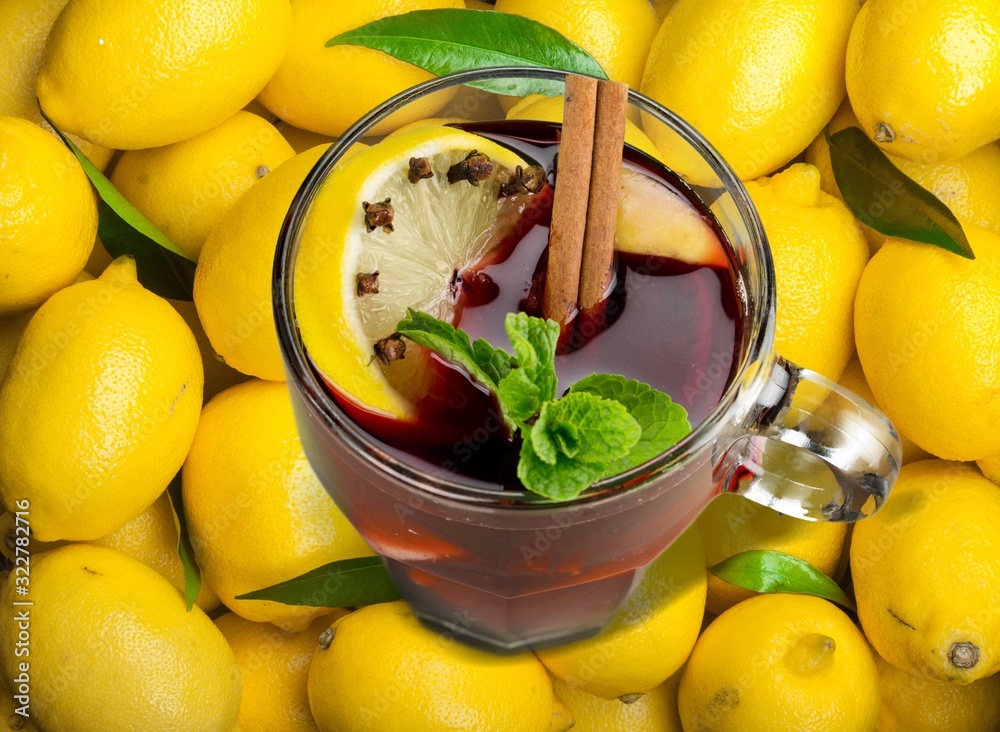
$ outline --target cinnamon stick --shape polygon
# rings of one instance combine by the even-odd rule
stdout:
[[[597,79],[591,77],[570,75],[566,82],[563,123],[558,160],[542,309],[543,317],[552,319],[565,326],[576,311],[592,169],[597,100]]]
[[[602,302],[611,283],[620,188],[620,180],[628,99],[628,85],[615,82],[601,82],[598,87],[598,94],[595,121],[592,170],[589,185],[590,189],[580,275],[578,302],[580,308],[590,310]]]

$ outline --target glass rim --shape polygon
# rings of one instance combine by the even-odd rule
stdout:
[[[295,194],[279,234],[272,273],[273,314],[284,365],[291,380],[297,380],[301,396],[348,445],[377,472],[388,474],[411,489],[443,499],[501,509],[548,508],[562,509],[627,494],[643,488],[667,469],[678,467],[713,443],[719,428],[733,418],[739,393],[749,387],[745,380],[750,365],[769,355],[773,344],[773,328],[767,328],[766,315],[773,312],[776,299],[773,264],[761,220],[742,182],[724,159],[698,131],[671,110],[630,88],[629,104],[650,115],[673,130],[703,158],[731,196],[748,233],[750,247],[757,259],[756,280],[747,287],[760,294],[760,304],[748,318],[745,346],[736,371],[716,406],[684,439],[651,460],[624,473],[599,481],[571,501],[555,502],[528,491],[502,491],[486,489],[424,470],[386,451],[379,440],[357,425],[326,391],[309,362],[294,315],[293,275],[300,235],[317,193],[342,155],[370,129],[409,102],[449,87],[503,78],[527,78],[563,82],[570,72],[539,67],[504,66],[483,68],[436,77],[397,94],[358,120],[322,154]],[[752,381],[761,388],[766,380],[766,369],[759,369]]]

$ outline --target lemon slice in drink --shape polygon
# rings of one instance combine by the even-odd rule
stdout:
[[[376,358],[375,344],[393,334],[410,306],[449,321],[453,314],[455,274],[481,261],[526,203],[521,195],[500,198],[500,188],[507,172],[528,164],[515,153],[483,137],[453,128],[429,126],[402,132],[354,155],[332,171],[318,194],[304,230],[294,275],[294,301],[299,328],[310,359],[339,393],[367,411],[411,423],[415,418],[413,400],[421,391],[422,354],[407,353],[404,359],[386,364]],[[472,173],[461,175],[469,165],[462,166],[472,152]]]

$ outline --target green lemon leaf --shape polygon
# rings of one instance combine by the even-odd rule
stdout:
[[[294,578],[269,587],[237,596],[241,600],[268,600],[290,605],[317,607],[353,607],[394,601],[400,597],[380,557],[362,557],[333,562]]]
[[[526,66],[551,68],[607,79],[606,73],[590,54],[558,32],[538,22],[512,14],[464,9],[436,9],[417,11],[383,18],[331,38],[325,45],[358,45],[382,51],[440,76],[455,72],[498,66]],[[563,94],[563,83],[537,79],[499,79],[474,83],[477,88],[501,94],[521,96],[537,93],[553,96]]]
[[[621,403],[638,423],[641,430],[640,438],[628,453],[608,465],[608,475],[618,474],[644,463],[662,453],[688,435],[692,430],[685,408],[673,402],[670,396],[642,382],[619,375],[605,374],[594,374],[580,380],[569,389],[570,393],[588,393]]]
[[[976,258],[961,225],[945,204],[898,169],[874,143],[858,127],[848,127],[832,135],[827,134],[832,166],[837,185],[847,204],[858,220],[883,234],[934,245],[969,259]]]
[[[710,568],[712,574],[726,582],[758,593],[788,593],[812,595],[834,602],[856,612],[855,605],[834,581],[804,560],[786,553],[764,550],[754,550],[736,554]]]
[[[73,142],[52,125],[57,134],[77,158],[98,194],[98,236],[113,259],[126,254],[135,258],[138,280],[145,287],[164,298],[192,301],[195,263],[186,257],[181,250],[144,215],[129,202]]]
[[[201,582],[200,568],[195,557],[187,527],[183,505],[181,475],[179,472],[167,487],[167,494],[171,505],[175,527],[178,535],[177,551],[181,561],[184,573],[185,596],[188,612],[192,609],[200,590]]]

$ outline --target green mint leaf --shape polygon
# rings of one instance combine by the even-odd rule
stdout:
[[[531,317],[523,313],[506,315],[505,326],[508,337],[514,349],[518,368],[510,372],[499,384],[499,396],[506,412],[517,422],[524,422],[537,414],[543,404],[555,398],[558,382],[554,362],[556,347],[560,331],[559,325],[554,321]]]
[[[900,171],[872,141],[858,127],[848,127],[832,135],[827,134],[833,172],[840,191],[849,207],[859,221],[883,234],[934,245],[969,259],[975,259],[974,254],[962,227],[950,209],[935,196]]]
[[[361,557],[333,562],[294,578],[269,587],[237,596],[236,599],[276,601],[288,605],[316,607],[350,607],[376,604],[396,600],[400,597],[380,557]]]
[[[523,441],[517,472],[520,481],[531,491],[555,500],[567,500],[573,498],[607,473],[607,465],[628,453],[639,439],[641,431],[639,425],[622,404],[592,394],[572,393],[557,401],[548,401],[543,404],[534,425],[522,427]]]
[[[513,14],[462,9],[435,9],[417,11],[383,18],[331,38],[325,45],[358,45],[384,52],[440,76],[455,72],[498,66],[524,66],[552,68],[607,79],[606,73],[590,54],[558,32],[538,22]],[[537,93],[554,96],[563,94],[563,83],[537,79],[506,79],[478,82],[474,86],[494,93],[521,96]]]
[[[573,433],[574,451],[572,458],[592,465],[606,466],[609,462],[627,454],[639,439],[641,431],[637,422],[620,403],[587,393],[572,393],[559,400],[546,402],[542,407],[532,431],[545,430],[560,444],[567,431]]]
[[[569,457],[576,457],[579,453],[581,446],[581,437],[579,428],[574,424],[566,422],[562,422],[554,426],[551,430],[551,439],[556,445],[558,450]]]
[[[475,380],[495,393],[498,388],[498,376],[504,368],[508,373],[514,364],[511,357],[500,349],[495,349],[482,339],[477,340],[476,345],[471,344],[468,335],[463,331],[426,313],[409,308],[407,317],[397,323],[397,331],[405,337],[418,344],[434,351],[450,362],[465,368]]]
[[[515,361],[511,356],[501,349],[495,348],[486,341],[480,338],[472,343],[473,359],[486,374],[497,384],[510,373]]]
[[[555,462],[550,463],[542,459],[535,449],[536,439],[532,439],[533,427],[526,426],[521,429],[524,437],[517,468],[517,475],[524,486],[533,492],[556,501],[564,501],[574,499],[597,480],[602,475],[602,469],[563,455],[557,456]]]
[[[175,528],[178,536],[177,551],[181,561],[184,573],[185,597],[188,612],[192,609],[200,590],[201,582],[200,568],[196,560],[187,528],[183,505],[181,475],[179,472],[167,487],[167,494],[172,510]]]
[[[86,156],[82,151],[46,118],[66,146],[74,153],[98,194],[98,236],[112,258],[128,254],[135,259],[138,279],[143,286],[162,297],[179,300],[192,300],[195,265],[183,252],[144,215],[123,197],[111,182]]]
[[[541,461],[549,465],[555,465],[557,464],[560,451],[559,447],[549,433],[543,429],[534,430],[529,427],[525,431],[524,436],[525,442],[530,442],[530,446]]]
[[[511,371],[509,375],[500,382],[498,394],[504,413],[517,423],[522,424],[535,415],[543,402],[540,389],[523,370],[519,368]]]
[[[856,612],[855,605],[835,582],[806,561],[791,555],[774,551],[754,550],[736,554],[710,568],[712,574],[726,582],[758,593],[788,593],[812,595],[834,602]]]
[[[618,375],[594,374],[578,381],[570,388],[569,393],[588,393],[620,403],[638,423],[641,430],[640,437],[628,454],[612,462],[607,466],[608,476],[621,473],[644,463],[662,453],[688,435],[692,430],[685,408],[673,402],[670,396],[641,382]]]

